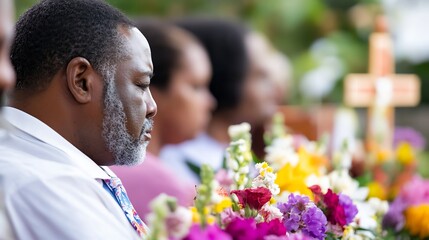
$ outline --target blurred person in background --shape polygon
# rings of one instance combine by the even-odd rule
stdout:
[[[10,59],[10,47],[13,36],[14,24],[14,10],[13,1],[9,0],[1,0],[0,3],[0,107],[4,103],[6,95],[6,91],[10,89],[14,86],[15,79],[15,75]]]
[[[258,56],[265,56],[258,59],[265,70],[271,83],[274,87],[272,93],[275,97],[277,106],[283,105],[287,103],[287,99],[289,95],[290,88],[292,81],[292,66],[287,56],[275,48],[264,35],[258,32],[252,32],[253,40],[255,43],[254,45],[258,46],[254,52],[258,51]],[[259,159],[263,159],[265,156],[265,151],[266,143],[265,145],[264,135],[266,131],[271,129],[272,119],[269,119],[265,122],[252,126],[252,149],[254,153]]]
[[[151,47],[154,70],[154,75],[151,86],[151,91],[158,106],[157,114],[154,119],[155,123],[151,134],[153,139],[148,147],[147,157],[144,164],[134,167],[112,167],[113,171],[121,178],[130,198],[139,214],[143,216],[150,212],[149,202],[161,193],[165,193],[178,199],[179,204],[186,206],[191,205],[196,194],[194,184],[176,174],[175,169],[168,167],[159,157],[160,149],[167,144],[176,144],[194,138],[206,128],[211,116],[211,112],[215,105],[215,101],[209,91],[208,86],[211,76],[211,67],[207,53],[197,40],[183,29],[153,19],[152,21],[144,20],[137,24],[139,29],[146,37]]]
[[[168,145],[161,152],[161,158],[181,176],[195,183],[199,182],[198,170],[202,164],[209,164],[215,171],[222,167],[226,147],[229,143],[228,129],[230,125],[247,122],[253,127],[263,124],[269,120],[276,111],[277,105],[273,82],[269,78],[268,69],[264,63],[266,56],[265,47],[254,34],[241,23],[229,20],[202,18],[189,18],[176,21],[177,25],[191,32],[202,42],[209,54],[211,62],[213,74],[210,84],[210,90],[217,101],[217,105],[206,131],[194,139],[178,145]]]

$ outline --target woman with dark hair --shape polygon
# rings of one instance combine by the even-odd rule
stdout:
[[[157,114],[154,118],[154,126],[151,133],[152,139],[148,147],[147,156],[144,163],[136,167],[112,167],[113,171],[120,177],[137,212],[142,216],[146,215],[149,211],[148,203],[161,192],[176,197],[181,205],[191,205],[195,196],[195,188],[193,184],[181,178],[158,158],[161,147],[167,144],[179,143],[192,138],[205,129],[210,118],[215,102],[208,89],[209,82],[211,75],[211,66],[206,52],[196,39],[184,30],[153,19],[146,19],[137,24],[139,29],[147,39],[150,45],[155,74],[151,80],[150,88],[158,107]]]
[[[277,106],[273,83],[269,78],[268,69],[264,63],[267,54],[265,50],[266,46],[262,44],[253,32],[237,22],[218,19],[200,19],[190,18],[178,21],[177,25],[193,33],[201,42],[207,50],[211,61],[213,74],[210,84],[210,90],[217,102],[217,107],[214,111],[206,132],[194,139],[178,145],[170,145],[164,148],[161,153],[162,159],[177,171],[181,175],[186,177],[195,183],[199,181],[197,170],[204,162],[210,165],[217,170],[222,166],[225,149],[230,141],[227,130],[230,125],[248,122],[252,127],[261,125],[267,122],[275,112]]]

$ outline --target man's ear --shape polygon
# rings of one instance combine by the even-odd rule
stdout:
[[[87,103],[91,100],[94,88],[95,81],[97,81],[99,76],[87,59],[80,57],[74,57],[68,64],[66,68],[66,79],[68,88],[70,92],[76,101],[80,103]]]

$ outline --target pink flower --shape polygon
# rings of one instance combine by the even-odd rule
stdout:
[[[215,178],[218,182],[219,182],[220,186],[226,189],[229,189],[232,184],[234,183],[233,179],[229,176],[227,171],[225,169],[221,169],[216,173]]]
[[[236,218],[226,227],[225,232],[226,232],[235,240],[258,240],[258,235],[256,227],[256,223],[254,219],[252,218],[245,219],[241,218]]]
[[[398,197],[402,198],[403,202],[405,202],[409,205],[417,205],[425,203],[429,203],[429,180],[422,179],[422,178],[418,176],[414,176],[410,181],[403,186],[400,192]]]
[[[202,229],[200,225],[196,224],[194,224],[191,228],[188,234],[184,239],[185,240],[232,240],[231,236],[224,232],[216,225],[208,225],[206,228]]]
[[[257,224],[258,234],[264,236],[282,236],[286,234],[286,229],[284,225],[280,220],[281,219],[275,219],[269,222],[265,222],[259,223]]]
[[[247,219],[240,218],[236,218],[226,227],[225,231],[235,240],[264,240],[266,236],[286,236],[286,229],[280,220],[278,219],[268,222],[256,223],[254,218],[245,218]]]
[[[271,199],[272,195],[270,190],[264,187],[259,187],[257,188],[248,189],[240,190],[235,190],[231,191],[231,194],[235,194],[238,198],[240,203],[243,207],[248,206],[253,209],[260,210],[262,206],[266,203]]]
[[[236,218],[239,218],[240,216],[240,214],[236,212],[235,212],[230,208],[228,208],[226,209],[220,213],[221,223],[222,225],[226,226]]]

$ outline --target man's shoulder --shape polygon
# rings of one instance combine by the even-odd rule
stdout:
[[[36,186],[41,188],[46,187],[66,188],[71,186],[66,183],[68,182],[82,183],[95,182],[94,179],[89,178],[81,173],[77,168],[71,165],[32,155],[24,151],[19,151],[19,149],[3,149],[0,145],[0,152],[2,152],[0,159],[0,188],[4,193],[6,195],[13,194],[29,187]]]

